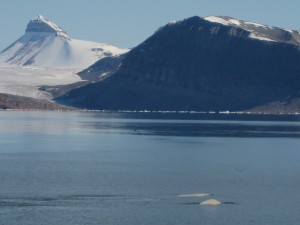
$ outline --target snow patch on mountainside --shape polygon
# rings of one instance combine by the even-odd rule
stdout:
[[[170,25],[175,24],[178,22],[175,20],[171,20],[171,22],[170,20],[168,24]]]
[[[211,22],[218,23],[228,26],[230,23],[230,22],[220,17],[212,16],[207,16],[209,17],[204,17],[204,19]]]
[[[229,23],[234,24],[239,26],[240,24],[241,26],[241,22],[235,19],[229,19],[229,21],[228,19]]]
[[[262,24],[251,22],[246,22],[245,20],[244,24],[256,26],[254,27],[262,27],[266,29],[268,28],[272,29],[274,27],[270,26],[267,26]]]
[[[249,37],[253,39],[256,39],[264,41],[268,41],[275,42],[274,40],[268,38],[257,36],[256,34],[252,33],[251,33]]]

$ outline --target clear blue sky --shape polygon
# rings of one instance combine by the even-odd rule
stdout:
[[[26,26],[30,19],[41,14],[54,22],[68,32],[71,37],[78,39],[109,43],[113,44],[120,47],[133,47],[140,43],[152,34],[159,27],[174,19],[179,20],[196,15],[202,16],[213,15],[225,15],[235,17],[241,19],[287,28],[300,30],[300,0],[253,0],[249,1],[237,0],[126,0],[23,0],[0,0],[0,27],[1,31],[0,42],[0,50],[6,47],[18,38],[24,33]]]

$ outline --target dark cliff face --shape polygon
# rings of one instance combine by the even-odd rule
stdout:
[[[72,105],[88,108],[99,109],[158,110],[196,110],[200,111],[217,110],[244,110],[297,96],[300,88],[300,52],[297,46],[291,44],[265,41],[249,38],[249,31],[235,27],[212,23],[198,17],[193,17],[176,23],[167,25],[159,30],[143,43],[132,50],[126,55],[118,72],[102,82],[86,86],[72,91],[59,100]]]

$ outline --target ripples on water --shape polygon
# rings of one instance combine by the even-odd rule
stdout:
[[[251,224],[294,225],[300,221],[298,210],[300,203],[300,166],[299,162],[300,154],[300,120],[300,116],[233,115],[122,113],[26,112],[0,112],[0,224],[11,225],[55,225],[98,224],[113,225],[168,224],[176,225],[185,224],[198,225]],[[210,198],[218,199],[226,204],[215,207],[200,207],[199,203]],[[194,198],[177,198],[178,194],[208,193],[212,195]]]

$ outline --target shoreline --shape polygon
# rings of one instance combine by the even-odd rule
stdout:
[[[26,109],[17,109],[19,108],[11,109],[10,108],[4,109],[0,109],[0,112],[13,111],[24,111],[31,112],[29,111],[40,112],[78,112],[95,113],[93,112],[102,113],[128,113],[161,114],[182,114],[191,115],[195,114],[202,115],[200,114],[207,115],[280,115],[285,116],[290,115],[299,116],[300,112],[292,112],[288,113],[280,112],[266,112],[244,111],[218,111],[220,112],[214,111],[206,111],[208,112],[202,111],[174,111],[152,110],[112,110],[82,109],[72,108],[71,106],[59,105],[67,108],[65,109],[40,109],[36,108]]]

